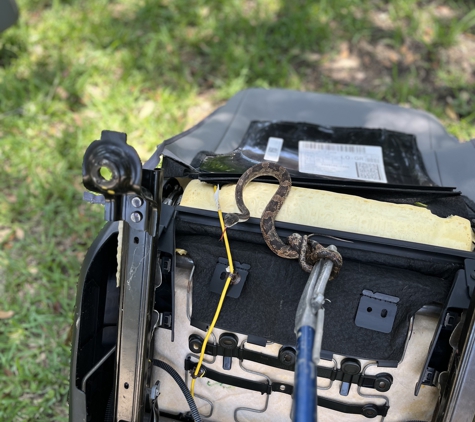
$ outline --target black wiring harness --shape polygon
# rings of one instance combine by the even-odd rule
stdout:
[[[157,359],[153,359],[153,365],[158,367],[164,370],[173,378],[180,388],[184,395],[187,401],[190,408],[191,414],[195,422],[201,422],[201,417],[199,413],[193,398],[188,388],[183,380],[177,372],[167,363]]]

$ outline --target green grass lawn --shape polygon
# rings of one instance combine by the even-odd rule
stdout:
[[[248,0],[116,0],[18,0],[22,18],[18,24],[0,35],[0,314],[0,421],[66,421],[70,347],[68,333],[72,319],[76,282],[83,256],[102,224],[102,208],[82,203],[81,169],[82,155],[88,144],[99,137],[102,129],[123,131],[144,160],[158,143],[197,122],[233,94],[247,87],[278,87],[363,96],[427,110],[442,120],[452,134],[465,141],[475,136],[475,11],[470,11],[469,2],[397,0],[391,2],[342,0],[322,1]]]

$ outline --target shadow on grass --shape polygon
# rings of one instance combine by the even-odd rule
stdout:
[[[194,2],[193,8],[188,1],[163,2],[159,4],[147,1],[132,13],[111,15],[104,25],[111,44],[115,42],[117,51],[126,51],[122,65],[125,77],[132,72],[139,72],[144,83],[150,87],[165,86],[178,92],[189,87],[202,91],[221,88],[239,79],[242,86],[288,87],[327,92],[341,92],[395,102],[406,102],[411,98],[427,98],[430,104],[439,103],[443,105],[448,97],[456,98],[463,83],[473,84],[475,75],[461,75],[458,83],[439,80],[439,71],[447,63],[446,52],[442,49],[457,42],[458,34],[452,19],[435,18],[439,30],[430,41],[423,42],[404,32],[404,26],[385,27],[379,23],[374,12],[386,8],[378,2],[365,3],[348,0],[339,0],[326,7],[324,2],[298,1],[294,2],[280,1],[277,10],[271,13],[252,4],[246,8],[240,3],[224,3],[220,1]],[[468,112],[466,108],[457,112],[463,118]]]
[[[475,75],[460,75],[440,81],[438,75],[447,61],[445,47],[457,42],[458,33],[453,19],[435,18],[439,32],[428,42],[423,42],[410,34],[418,24],[409,17],[401,18],[401,25],[384,25],[377,14],[387,12],[387,6],[379,1],[357,2],[350,0],[336,0],[332,2],[288,1],[280,0],[273,9],[250,3],[195,0],[159,1],[146,0],[140,4],[125,8],[113,3],[107,6],[108,13],[98,20],[88,15],[88,5],[78,6],[82,14],[77,24],[84,27],[82,39],[107,54],[120,56],[120,78],[126,80],[133,75],[149,91],[163,86],[184,97],[191,91],[222,90],[224,97],[233,91],[230,86],[240,89],[250,86],[282,87],[365,96],[397,103],[406,102],[411,98],[427,98],[429,105],[438,104],[443,107],[448,96],[456,99],[463,83],[474,84]],[[35,63],[28,80],[23,80],[22,92],[9,92],[7,82],[3,98],[17,98],[7,109],[15,109],[35,94],[48,98],[56,94],[55,82],[59,76],[67,95],[63,95],[70,111],[78,111],[83,106],[84,80],[94,63],[78,63],[73,54],[57,56],[53,63]],[[466,116],[470,108],[459,109],[455,106],[460,118]],[[12,51],[23,51],[22,42],[16,44]],[[466,9],[466,5],[459,5],[461,15]],[[8,62],[8,53],[3,53],[3,61]]]

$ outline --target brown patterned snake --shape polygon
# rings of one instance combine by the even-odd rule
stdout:
[[[243,200],[243,190],[247,184],[256,178],[262,176],[271,176],[275,178],[279,181],[279,187],[265,208],[261,217],[260,226],[263,237],[267,245],[274,253],[280,257],[288,259],[298,259],[303,271],[310,272],[316,262],[322,259],[329,259],[334,262],[332,277],[333,279],[338,273],[342,264],[342,259],[340,254],[325,248],[317,242],[309,239],[310,235],[302,235],[295,233],[288,237],[288,244],[284,243],[279,236],[275,228],[275,219],[290,191],[292,183],[290,175],[285,168],[274,163],[264,162],[250,168],[242,175],[237,183],[235,193],[235,197],[237,205],[241,213],[225,214],[224,219],[226,229],[238,223],[247,221],[250,217],[250,213]]]

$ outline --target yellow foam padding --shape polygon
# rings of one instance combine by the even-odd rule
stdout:
[[[395,204],[367,199],[356,196],[296,187],[292,187],[290,192],[276,219],[280,221],[310,226],[401,240],[467,251],[473,251],[475,236],[468,220],[457,216],[451,216],[447,218],[440,218],[424,208],[405,204]],[[217,209],[212,185],[194,180],[187,185],[180,205],[189,207],[215,211]],[[276,190],[276,185],[253,182],[244,188],[244,201],[252,217],[260,218],[264,209]],[[224,213],[239,213],[235,200],[235,185],[226,185],[220,191],[220,204]]]

